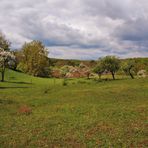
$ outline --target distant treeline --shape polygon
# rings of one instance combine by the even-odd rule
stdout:
[[[75,66],[79,66],[81,62],[82,63],[83,63],[89,67],[93,67],[92,68],[97,64],[98,60],[81,60],[65,59],[59,59],[49,58],[49,60],[52,66],[61,67],[65,66],[63,65]],[[121,63],[123,62],[127,62],[133,60],[131,61],[135,61],[136,66],[137,70],[141,69],[145,69],[148,70],[148,58],[143,58],[137,57],[139,58],[133,58],[119,59],[121,62]]]

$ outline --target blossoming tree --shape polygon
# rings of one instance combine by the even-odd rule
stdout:
[[[14,62],[15,58],[15,56],[9,51],[5,51],[4,49],[0,48],[0,67],[1,77],[1,81],[4,82],[5,71],[6,67],[10,65]]]

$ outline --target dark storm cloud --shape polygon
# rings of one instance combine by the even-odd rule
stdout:
[[[148,19],[144,19],[140,18],[135,20],[130,20],[124,23],[123,25],[118,28],[117,29],[116,33],[117,37],[118,37],[122,40],[137,41],[148,41]]]
[[[122,1],[116,0],[76,0],[72,1],[66,0],[21,0],[0,0],[1,3],[0,8],[0,29],[7,37],[12,43],[12,48],[20,48],[24,42],[28,42],[32,40],[41,40],[51,51],[49,56],[53,57],[64,58],[94,59],[102,56],[114,54],[121,57],[138,56],[148,56],[148,52],[147,48],[148,42],[148,4],[147,0],[126,0]]]

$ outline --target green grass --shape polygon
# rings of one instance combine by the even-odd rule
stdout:
[[[63,80],[61,79],[57,79],[37,78],[21,73],[7,70],[6,75],[6,82],[0,82],[0,147],[4,148],[15,147],[74,147],[78,148],[89,147],[102,147],[106,148],[111,147],[119,148],[126,147],[148,147],[148,83],[148,79],[135,79],[133,80],[129,78],[120,79],[113,81],[106,81],[98,82],[93,80],[79,79],[69,79],[66,86],[62,86]],[[28,115],[19,112],[19,108],[25,105],[32,109],[32,113]]]

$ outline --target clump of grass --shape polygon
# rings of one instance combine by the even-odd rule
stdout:
[[[50,89],[49,88],[45,88],[44,90],[44,94],[47,94]]]
[[[43,89],[43,93],[46,94],[51,90],[53,89],[49,86],[47,86]],[[55,87],[55,86],[54,85],[54,87]]]

